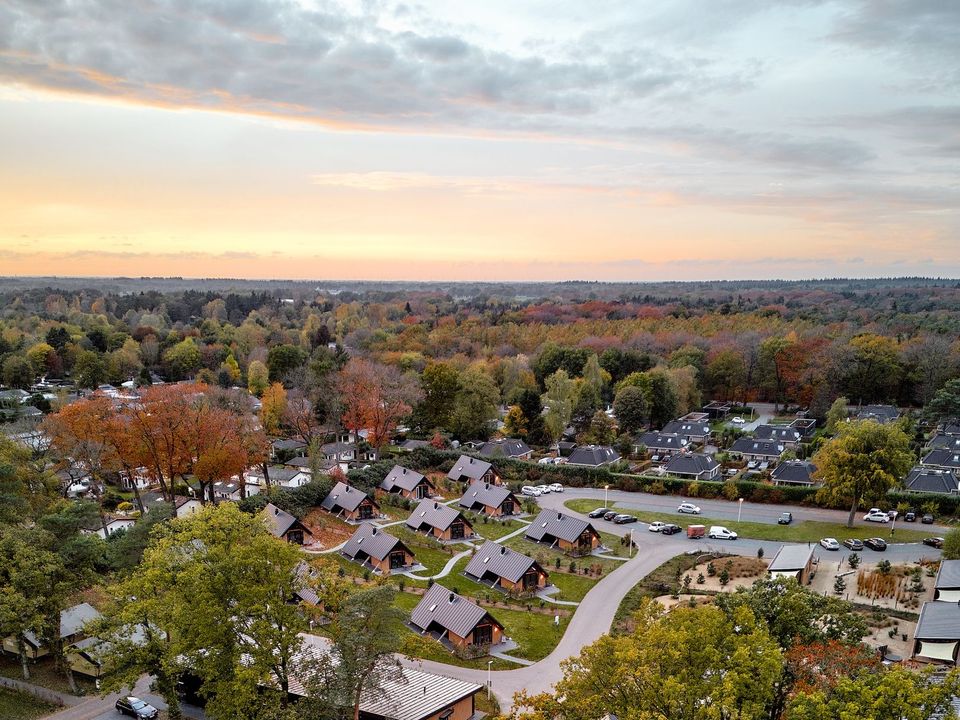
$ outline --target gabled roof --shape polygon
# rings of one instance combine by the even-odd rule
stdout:
[[[469,524],[459,511],[442,503],[428,499],[424,499],[416,507],[406,521],[407,525],[415,530],[425,524],[442,531],[450,527],[459,516],[465,523]]]
[[[673,456],[667,463],[665,468],[668,473],[687,475],[697,475],[705,473],[709,473],[718,467],[718,463],[710,456],[699,453],[684,453]]]
[[[506,547],[489,539],[475,554],[464,570],[466,574],[481,579],[485,573],[491,573],[512,582],[518,582],[529,569],[534,566],[542,570],[537,562],[532,558]]]
[[[276,537],[280,538],[293,526],[299,522],[293,515],[279,508],[271,503],[267,503],[261,514],[265,518],[271,533]]]
[[[398,488],[407,491],[413,491],[420,483],[425,481],[432,486],[425,476],[413,470],[397,465],[395,465],[381,483],[379,487],[388,492],[392,492]]]
[[[332,490],[321,503],[321,508],[331,511],[335,508],[339,507],[351,512],[357,509],[362,502],[368,498],[367,494],[358,489],[341,482],[336,483]]]
[[[960,588],[960,560],[942,560],[933,586],[937,589],[955,589]]]
[[[893,406],[889,405],[866,405],[857,414],[857,418],[861,420],[872,419],[882,424],[893,421],[899,418],[900,414],[899,410]]]
[[[743,454],[758,455],[768,457],[777,458],[784,452],[785,448],[782,444],[771,441],[758,440],[753,438],[745,437],[741,437],[735,441],[730,448],[730,452]]]
[[[945,640],[960,641],[960,604],[949,602],[928,601],[924,603],[921,609],[914,636],[918,640]]]
[[[579,446],[572,451],[568,458],[568,464],[596,467],[615,462],[620,459],[619,453],[609,446],[605,446],[587,445],[588,446]]]
[[[174,500],[174,505],[175,509],[179,509],[185,505],[191,502],[201,502],[199,499],[191,497],[183,496],[176,496]]]
[[[434,623],[461,637],[465,637],[488,615],[487,611],[459,595],[438,584],[434,584],[424,595],[422,599],[411,613],[411,623],[425,631]]]
[[[548,536],[571,542],[575,542],[585,530],[589,529],[595,534],[600,535],[590,522],[552,510],[544,509],[538,514],[536,518],[528,527],[526,533],[527,538],[539,541]]]
[[[492,467],[491,463],[465,455],[461,455],[448,474],[448,479],[459,481],[462,477],[466,477],[472,480],[478,480]]]
[[[60,616],[60,638],[68,638],[81,632],[85,624],[101,617],[100,613],[88,603],[84,602],[62,610]],[[35,647],[40,647],[41,643],[34,632],[28,630],[22,634],[26,640]]]
[[[960,424],[952,423],[944,423],[940,428],[940,433],[945,435],[956,436],[960,435]]]
[[[668,432],[665,427],[664,432],[647,432],[642,434],[638,439],[638,443],[642,444],[648,449],[660,450],[664,449],[671,450],[682,450],[688,443],[686,439],[672,431]]]
[[[757,426],[753,434],[755,440],[761,440],[781,442],[798,442],[801,438],[801,433],[793,427],[764,424]]]
[[[406,549],[399,539],[370,523],[363,523],[347,541],[341,550],[342,554],[354,560],[360,552],[381,561],[399,545]]]
[[[351,443],[336,442],[332,442],[321,445],[321,451],[326,455],[343,455],[357,452],[357,446]]]
[[[955,451],[960,451],[960,437],[951,435],[941,434],[937,434],[927,443],[927,447],[931,449],[947,449]]]
[[[498,439],[484,443],[479,450],[479,454],[492,457],[510,457],[512,458],[521,457],[530,453],[531,449],[524,441],[517,439]]]
[[[773,471],[771,475],[771,479],[783,482],[804,483],[813,483],[817,481],[812,477],[817,468],[810,462],[801,460],[790,460],[779,464]]]
[[[301,560],[295,568],[294,573],[300,587],[296,591],[296,595],[304,602],[310,605],[315,606],[319,604],[320,600],[318,595],[314,589],[310,586],[309,582],[313,575],[313,570],[307,562]]]
[[[410,439],[403,441],[399,446],[401,450],[410,451],[421,448],[430,447],[431,445],[430,441],[415,439]]]
[[[478,504],[488,507],[498,507],[505,501],[513,496],[513,493],[505,486],[492,485],[488,483],[475,482],[469,487],[459,501],[460,506],[466,508],[472,508]],[[514,503],[518,501],[513,497]]]
[[[661,433],[668,434],[706,436],[710,436],[710,427],[708,422],[692,422],[680,420],[675,420],[665,424]]]
[[[267,470],[271,483],[285,484],[297,476],[303,473],[303,470],[295,467],[290,467],[283,465],[268,465]],[[259,467],[248,470],[247,474],[252,477],[264,477],[262,468]]]
[[[297,456],[285,461],[283,464],[292,468],[296,468],[302,471],[309,469],[311,464],[311,459],[307,457]]]
[[[921,465],[939,467],[950,469],[960,469],[960,451],[955,451],[947,449],[933,450],[921,459]]]
[[[905,489],[917,492],[944,493],[956,493],[960,488],[960,481],[955,471],[932,467],[916,466],[909,472],[904,481]]]

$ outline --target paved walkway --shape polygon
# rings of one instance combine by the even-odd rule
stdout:
[[[560,589],[551,585],[536,593],[536,597],[542,600],[556,605],[567,606],[579,606],[580,602],[556,600],[550,596],[555,593],[560,591]]]
[[[497,543],[502,543],[507,540],[526,532],[530,523],[529,521],[518,521],[521,522],[526,522],[525,526],[518,529],[493,541]]]
[[[421,580],[439,579],[445,577],[451,572],[457,561],[473,552],[473,548],[458,553],[451,557],[444,567],[439,573],[432,576],[423,576],[410,571],[396,572],[394,574],[399,575],[403,575],[414,579]]]

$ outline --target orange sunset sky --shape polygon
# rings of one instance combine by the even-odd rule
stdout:
[[[720,2],[362,2],[155,0],[50,2],[13,0],[0,4],[0,275],[173,275],[207,277],[522,280],[585,279],[617,280],[912,275],[960,276],[960,3],[934,1]]]

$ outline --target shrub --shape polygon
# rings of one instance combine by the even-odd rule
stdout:
[[[714,564],[711,560],[707,565],[707,572],[710,577],[713,577],[717,575],[717,571]]]
[[[859,565],[861,559],[858,553],[851,553],[848,557],[848,564],[852,569],[856,569]]]
[[[726,586],[730,580],[730,576],[729,572],[725,566],[720,573],[719,578],[719,582],[721,586]]]
[[[764,551],[763,547],[759,547],[757,551],[757,558],[761,560],[764,556]]]
[[[697,581],[696,579],[697,584],[704,584],[705,582],[705,578],[702,572],[698,574]]]

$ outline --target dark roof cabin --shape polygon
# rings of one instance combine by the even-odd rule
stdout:
[[[460,508],[483,513],[490,516],[497,516],[510,515],[520,512],[521,504],[515,495],[505,486],[476,482],[469,486],[459,501]]]
[[[415,562],[414,554],[402,541],[372,524],[364,523],[353,534],[340,551],[341,555],[353,561],[370,568],[384,576],[392,571],[406,569],[412,566]]]
[[[268,502],[261,513],[267,524],[269,531],[276,537],[292,543],[302,545],[307,537],[312,539],[312,535],[307,527],[291,514]]]
[[[464,570],[464,574],[480,583],[494,587],[498,586],[508,592],[533,592],[547,585],[548,574],[536,560],[490,540],[486,542],[475,554]]]
[[[358,489],[341,482],[337,482],[333,489],[321,503],[322,508],[336,515],[341,515],[346,519],[352,521],[358,521],[374,519],[380,514],[380,505],[365,493]]]
[[[440,502],[424,499],[416,507],[406,521],[406,526],[417,532],[425,532],[441,540],[458,540],[471,538],[474,534],[473,527],[459,511]]]
[[[438,584],[435,584],[429,588],[411,614],[410,624],[422,633],[431,633],[437,635],[441,640],[445,639],[455,647],[474,646],[487,646],[499,643],[503,634],[503,626],[485,610],[472,602]]]
[[[552,510],[544,509],[537,516],[527,529],[525,536],[527,539],[557,547],[565,552],[582,555],[590,553],[601,544],[599,532],[587,521]]]
[[[500,479],[491,463],[466,455],[461,455],[447,475],[448,479],[458,482],[474,483],[479,481],[488,482],[492,484],[500,484]]]
[[[395,465],[380,484],[378,490],[387,493],[395,493],[410,499],[421,499],[432,496],[435,492],[435,486],[423,475],[415,471],[401,466]]]

